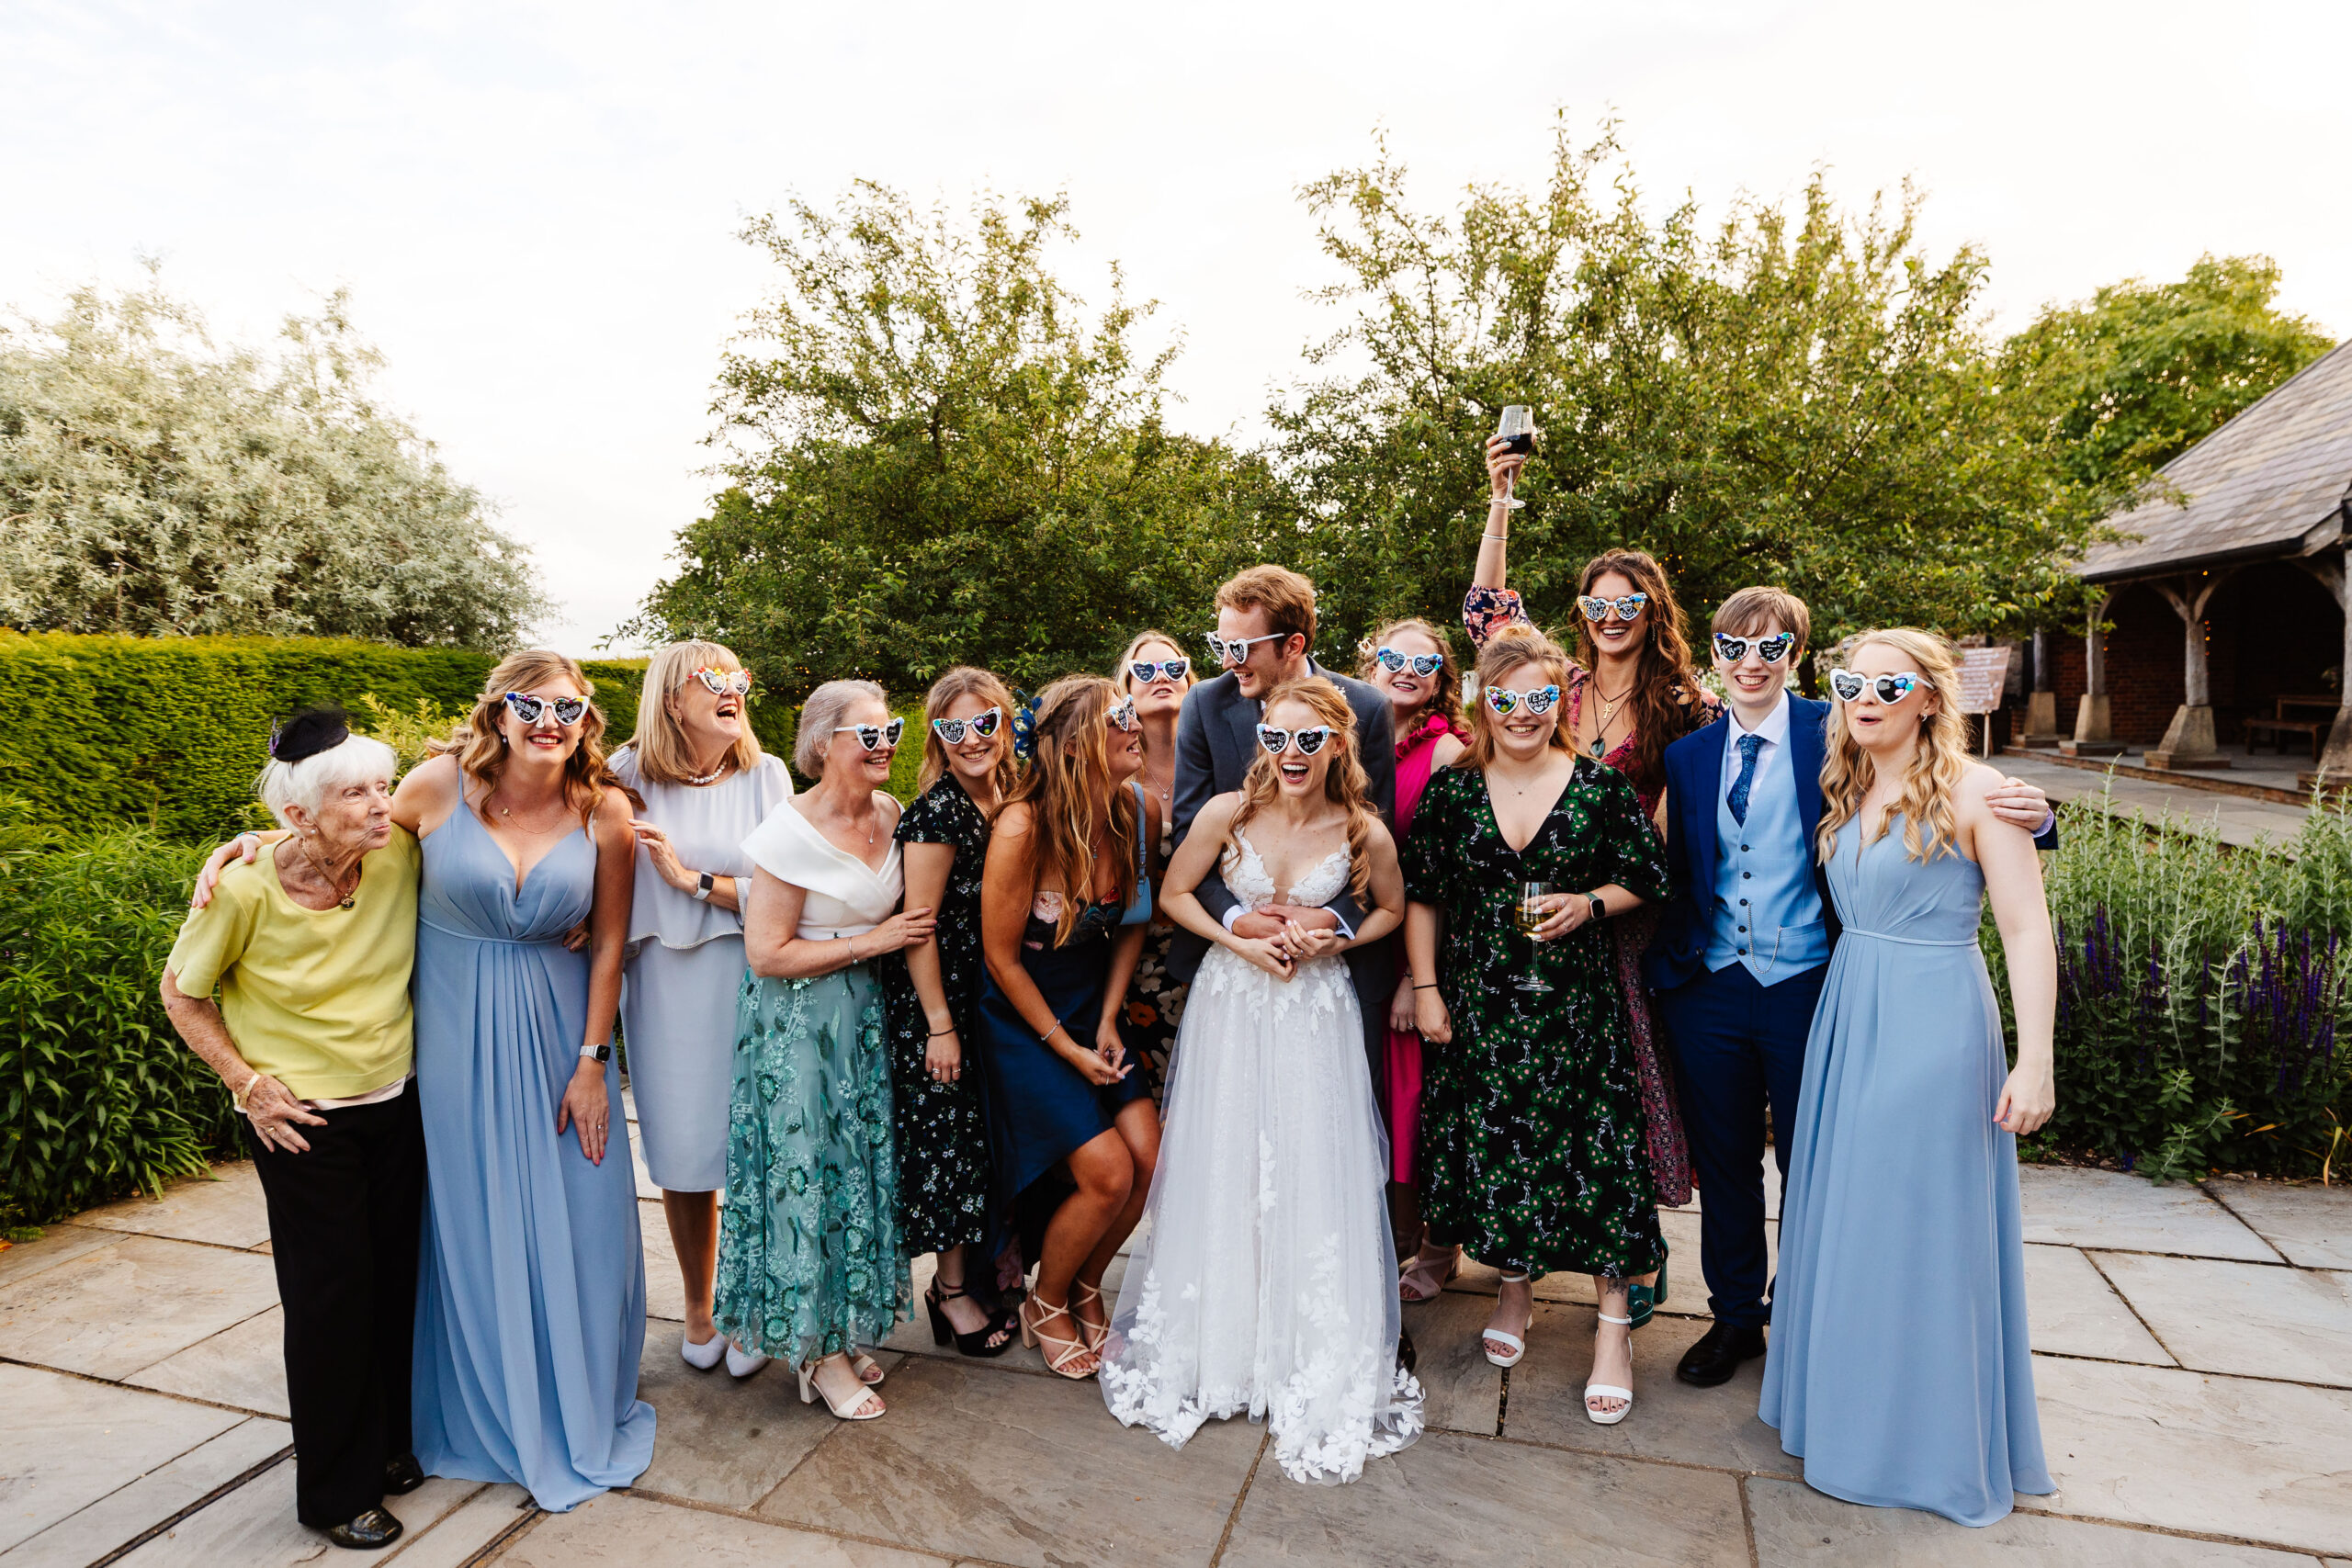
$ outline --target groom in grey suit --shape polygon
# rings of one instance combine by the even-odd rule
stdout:
[[[1247,570],[1219,587],[1216,600],[1223,673],[1193,689],[1186,697],[1179,716],[1173,802],[1173,831],[1180,843],[1193,819],[1215,795],[1238,790],[1260,749],[1256,732],[1267,694],[1285,682],[1310,674],[1326,678],[1341,691],[1355,716],[1357,750],[1369,779],[1371,801],[1385,819],[1394,820],[1395,754],[1392,710],[1385,697],[1368,683],[1326,670],[1310,657],[1316,630],[1315,589],[1306,578],[1280,567],[1264,565]],[[1276,905],[1262,912],[1246,912],[1214,872],[1195,891],[1206,911],[1245,939],[1281,935],[1285,919],[1351,932],[1366,912],[1346,891],[1327,907],[1308,910]],[[1349,949],[1345,953],[1362,1017],[1374,1085],[1384,1083],[1389,1000],[1396,983],[1386,942]],[[1204,938],[1180,930],[1171,947],[1168,967],[1177,978],[1190,983],[1208,948]]]

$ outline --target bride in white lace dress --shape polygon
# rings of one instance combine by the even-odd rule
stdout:
[[[1331,683],[1311,676],[1272,693],[1259,731],[1261,749],[1240,792],[1216,796],[1195,819],[1166,877],[1162,907],[1177,922],[1216,942],[1201,965],[1170,1062],[1159,1161],[1148,1201],[1146,1239],[1129,1262],[1098,1374],[1110,1412],[1180,1448],[1206,1420],[1241,1415],[1269,1421],[1280,1465],[1295,1481],[1337,1483],[1357,1479],[1366,1460],[1408,1447],[1422,1430],[1422,1391],[1396,1360],[1400,1318],[1384,1185],[1388,1166],[1357,1005],[1337,932],[1292,927],[1283,938],[1239,940],[1208,916],[1191,890],[1216,865],[1243,907],[1321,905],[1351,883],[1369,909],[1353,941],[1380,942],[1400,921],[1404,893],[1393,840],[1369,806],[1348,704]]]

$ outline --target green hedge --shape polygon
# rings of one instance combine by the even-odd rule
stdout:
[[[144,824],[177,840],[213,840],[244,823],[274,719],[306,705],[336,701],[356,708],[364,694],[401,710],[423,699],[437,709],[464,712],[496,660],[492,654],[449,649],[410,649],[358,641],[250,637],[144,638],[0,633],[0,791],[24,800],[35,818],[78,830]],[[585,664],[616,744],[633,730],[643,660],[598,660]]]
[[[207,1161],[236,1153],[234,1112],[217,1076],[180,1043],[161,1007],[158,991],[163,967],[186,909],[187,889],[204,852],[140,827],[74,838],[27,822],[21,803],[0,801],[0,870],[7,893],[0,901],[0,1224],[41,1224],[206,1168]]]

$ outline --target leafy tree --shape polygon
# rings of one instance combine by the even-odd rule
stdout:
[[[1283,515],[1266,464],[1164,427],[1161,380],[1173,349],[1147,355],[1135,342],[1149,307],[1125,301],[1114,268],[1109,305],[1091,317],[1050,268],[1049,247],[1071,235],[1065,200],[978,201],[966,223],[862,181],[830,212],[803,203],[749,223],[742,237],[768,253],[782,273],[778,292],[754,312],[723,360],[715,408],[725,487],[707,515],[680,532],[678,572],[657,587],[623,634],[650,639],[696,634],[723,639],[790,698],[825,679],[857,673],[909,693],[954,662],[981,661],[1023,685],[1108,661],[1134,629],[1155,622],[1180,635],[1202,623],[1211,589]]]
[[[510,646],[544,606],[530,586],[521,547],[492,527],[481,495],[452,479],[424,441],[371,400],[368,384],[381,357],[355,333],[341,292],[312,317],[288,317],[277,352],[212,346],[198,312],[169,297],[153,276],[144,287],[118,294],[79,288],[55,321],[0,327],[0,623],[28,630],[190,635],[225,633],[339,635],[413,645]]]
[[[2135,278],[2099,289],[2088,301],[2048,308],[2004,346],[2004,377],[2025,399],[2027,429],[2062,488],[2057,503],[2077,516],[2101,517],[2112,511],[2167,462],[2329,349],[2333,340],[2312,321],[2278,310],[2275,300],[2281,276],[2276,262],[2262,256],[2215,258],[2208,254],[2178,282],[2153,285]]]
[[[1930,257],[1917,239],[1917,196],[1857,217],[1840,213],[1816,174],[1794,214],[1746,199],[1711,229],[1689,201],[1650,220],[1611,130],[1581,149],[1560,131],[1548,186],[1536,195],[1476,186],[1450,216],[1418,210],[1385,146],[1370,166],[1330,175],[1304,192],[1342,278],[1322,293],[1353,316],[1313,357],[1336,369],[1272,412],[1284,474],[1297,486],[1318,580],[1348,585],[1351,622],[1407,611],[1450,618],[1467,580],[1485,512],[1480,443],[1506,401],[1534,404],[1544,434],[1521,487],[1511,578],[1546,624],[1565,621],[1581,561],[1606,546],[1646,547],[1666,562],[1689,609],[1702,615],[1740,585],[1778,581],[1809,600],[1823,641],[1866,624],[1912,620],[1960,631],[2002,626],[2071,588],[2062,564],[2086,531],[2047,511],[2048,483],[2010,417],[1980,318],[1984,260],[1973,250]]]

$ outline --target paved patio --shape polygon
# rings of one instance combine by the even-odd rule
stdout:
[[[2233,1180],[2159,1189],[2126,1174],[2033,1168],[2025,1172],[2033,1338],[2045,1439],[2061,1491],[1979,1532],[1919,1513],[1857,1508],[1810,1492],[1755,1413],[1760,1362],[1724,1390],[1695,1392],[1672,1380],[1673,1360],[1704,1328],[1693,1210],[1664,1215],[1676,1252],[1676,1296],[1636,1338],[1638,1405],[1620,1427],[1591,1427],[1578,1406],[1593,1324],[1586,1280],[1547,1279],[1527,1361],[1503,1375],[1476,1353],[1494,1275],[1475,1269],[1436,1303],[1410,1309],[1432,1430],[1345,1489],[1300,1487],[1265,1461],[1263,1429],[1238,1422],[1207,1428],[1181,1454],[1110,1421],[1094,1387],[1050,1378],[1034,1350],[977,1363],[937,1353],[918,1325],[891,1340],[887,1418],[846,1427],[803,1404],[779,1367],[739,1385],[680,1363],[679,1289],[657,1202],[641,1204],[652,1309],[641,1388],[661,1413],[656,1461],[638,1485],[561,1516],[537,1513],[517,1488],[435,1480],[393,1506],[410,1533],[384,1560],[409,1568],[675,1563],[891,1568],[1314,1564],[1464,1568],[1539,1563],[1814,1564],[2352,1565],[2352,1190]],[[261,1195],[249,1167],[231,1166],[166,1194],[89,1213],[0,1258],[0,1568],[99,1563],[256,1568],[343,1557],[294,1521],[277,1309]]]

